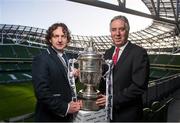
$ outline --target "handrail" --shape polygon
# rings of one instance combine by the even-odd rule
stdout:
[[[180,68],[180,65],[168,64],[150,64],[150,66],[161,67],[167,67]]]
[[[33,58],[4,58],[0,57],[0,63],[32,63]]]
[[[32,60],[34,58],[18,58],[6,57],[0,57],[0,61],[3,60]]]
[[[150,81],[149,80],[149,84],[153,83],[157,83],[161,81],[162,83],[162,80],[167,80],[165,81],[170,80],[174,78],[179,77],[180,77],[180,73],[176,73],[178,74],[175,74],[168,76],[158,79]]]

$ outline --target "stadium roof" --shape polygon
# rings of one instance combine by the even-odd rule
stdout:
[[[157,53],[157,52],[173,54],[180,52],[180,34],[179,36],[180,28],[180,4],[179,0],[142,0],[152,14],[148,14],[126,8],[126,0],[117,0],[119,5],[115,5],[95,0],[68,0],[70,1],[77,2],[90,5],[122,12],[128,13],[153,19],[152,25],[145,29],[140,31],[130,33],[129,38],[132,42],[137,44],[147,49],[149,53]],[[3,42],[3,38],[9,39],[13,42],[8,42],[10,43],[25,45],[32,46],[44,47],[45,45],[44,41],[45,39],[46,30],[38,28],[18,25],[7,25],[1,24],[0,27],[0,44],[6,44],[7,42]],[[69,50],[78,51],[83,50],[87,45],[90,40],[94,40],[94,45],[100,52],[104,52],[106,49],[110,48],[112,44],[111,42],[111,38],[109,35],[105,36],[90,36],[72,35],[72,40],[69,46]]]

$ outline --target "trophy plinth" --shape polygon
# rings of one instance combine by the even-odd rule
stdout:
[[[103,57],[102,55],[97,53],[93,47],[93,42],[91,41],[89,45],[85,50],[84,52],[83,52],[79,55],[77,60],[79,65],[80,71],[80,82],[84,84],[84,88],[83,89],[79,91],[78,96],[81,100],[82,98],[83,107],[82,105],[82,110],[89,111],[94,111],[99,110],[99,107],[95,103],[98,97],[99,92],[96,88],[100,81],[102,74],[102,67]]]

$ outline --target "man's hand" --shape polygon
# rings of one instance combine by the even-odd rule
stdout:
[[[105,106],[106,102],[106,96],[101,94],[99,96],[98,94],[98,99],[96,101],[96,105],[101,106]]]
[[[69,113],[74,113],[79,111],[82,105],[82,102],[80,101],[75,101],[77,102],[72,101],[68,104],[70,105],[68,112]]]
[[[75,68],[74,68],[72,72],[72,73],[74,76],[75,77],[79,77],[80,73],[80,70]]]

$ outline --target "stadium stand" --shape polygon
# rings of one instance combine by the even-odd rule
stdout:
[[[17,45],[5,44],[7,45],[0,45],[0,50],[2,51],[0,55],[0,73],[1,71],[0,78],[0,83],[14,82],[27,81],[32,80],[31,73],[31,69],[32,59],[36,54],[41,52],[41,49],[37,48],[33,48],[25,46]],[[8,42],[9,44],[9,40],[5,40]]]
[[[163,120],[156,117],[158,113],[156,112],[164,112],[167,108],[168,104],[167,102],[172,98],[168,99],[169,95],[173,93],[180,85],[178,82],[179,80],[180,64],[179,62],[180,56],[178,55],[156,54],[149,54],[150,62],[151,66],[150,67],[150,80],[148,90],[143,96],[144,102],[144,121],[161,121]],[[19,82],[30,81],[32,80],[31,71],[31,66],[33,57],[45,49],[47,48],[43,44],[43,47],[31,46],[27,43],[22,44],[9,40],[3,38],[3,42],[0,46],[0,73],[0,83],[6,83]],[[77,52],[77,48],[73,48],[74,47],[70,46],[68,52],[76,56],[77,58],[77,53],[80,52],[84,49],[79,47],[78,52]]]
[[[150,79],[152,80],[154,79],[158,79],[164,77],[170,76],[177,73],[180,73],[180,64],[179,66],[180,62],[179,64],[180,59],[180,55],[172,55],[162,54],[159,54],[155,55],[149,55],[149,57],[151,65]]]

